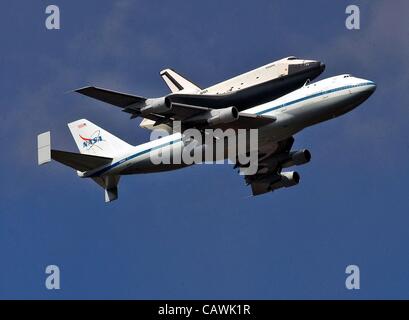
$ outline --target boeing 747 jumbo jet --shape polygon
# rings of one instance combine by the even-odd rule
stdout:
[[[248,107],[237,108],[229,103],[236,100],[228,96],[231,92],[220,93],[220,100],[228,101],[227,105],[217,100],[213,93],[222,89],[207,90],[212,93],[207,101],[205,92],[182,94],[182,100],[162,99],[148,99],[92,87],[79,89],[78,92],[121,107],[136,116],[151,120],[151,128],[162,126],[169,128],[172,121],[180,121],[182,129],[166,136],[137,146],[132,146],[85,119],[78,120],[68,124],[80,153],[51,150],[50,132],[46,132],[38,136],[38,164],[48,163],[52,159],[75,169],[80,177],[91,178],[105,190],[105,201],[109,202],[118,198],[118,182],[122,175],[164,171],[181,168],[191,164],[181,163],[168,163],[156,164],[152,162],[153,154],[168,155],[171,160],[187,148],[183,130],[192,128],[197,129],[204,134],[206,129],[231,129],[236,132],[240,129],[252,130],[257,129],[258,142],[257,147],[257,168],[255,172],[245,175],[246,183],[251,186],[253,195],[260,195],[280,188],[293,186],[299,183],[300,177],[297,172],[281,172],[285,168],[301,165],[310,161],[311,155],[308,150],[291,151],[295,134],[305,128],[347,113],[365,101],[377,89],[374,82],[344,74],[312,83],[308,81],[301,87],[270,101]],[[186,80],[174,74],[166,80],[172,90],[187,90],[191,92],[197,90],[182,83]],[[258,101],[258,97],[250,98],[253,93],[248,95],[238,92],[247,98],[247,105],[251,105],[251,100]],[[214,107],[199,105],[202,101],[209,103],[209,99]],[[198,102],[196,105],[188,104],[186,100]],[[235,167],[246,167],[240,163],[236,163]],[[277,91],[273,96],[279,95]]]

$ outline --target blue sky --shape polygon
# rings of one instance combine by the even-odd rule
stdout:
[[[405,1],[352,1],[361,8],[361,31],[350,31],[345,28],[345,8],[351,1],[294,1],[161,1],[84,1],[77,5],[70,1],[15,1],[3,6],[0,20],[2,49],[0,80],[2,89],[0,139],[3,149],[1,160],[0,243],[0,298],[28,298],[51,299],[72,298],[179,299],[218,299],[409,298],[408,205],[409,154],[407,135],[408,111],[409,57],[409,3]],[[321,78],[346,73],[376,81],[378,90],[365,104],[343,117],[309,128],[297,135],[295,147],[311,149],[312,163],[298,169],[303,178],[299,186],[252,199],[242,178],[228,165],[204,165],[166,173],[125,177],[120,184],[120,200],[108,205],[103,202],[103,191],[92,182],[77,178],[75,172],[57,163],[42,167],[36,166],[36,135],[47,130],[52,130],[54,148],[77,151],[65,123],[85,117],[134,145],[149,140],[149,133],[138,127],[139,121],[131,120],[117,109],[68,92],[82,86],[92,84],[146,96],[160,96],[169,92],[157,73],[163,68],[172,67],[204,87],[288,55],[322,60],[328,66]],[[361,290],[352,292],[345,289],[345,266],[356,263],[361,269]],[[49,31],[44,26],[46,4],[59,5],[61,13],[61,30]],[[45,266],[57,264],[61,270],[61,291],[50,291],[45,288]]]

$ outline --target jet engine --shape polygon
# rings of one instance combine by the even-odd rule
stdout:
[[[288,168],[288,167],[301,165],[307,163],[311,160],[311,154],[308,149],[304,149],[298,151],[290,152],[289,157],[289,159],[282,164],[283,169],[284,168]]]
[[[184,120],[184,125],[193,125],[191,126],[198,125],[202,125],[208,126],[206,125],[214,126],[231,122],[236,121],[239,117],[239,113],[236,107],[226,107],[228,108],[217,109],[213,109],[205,111],[201,113],[190,118]]]
[[[167,112],[171,110],[171,104],[168,98],[164,97],[160,97],[162,98],[157,98],[147,99],[145,103],[147,105],[146,106],[140,109],[141,114],[143,115],[147,115],[152,113],[156,113],[159,114]]]
[[[271,191],[281,188],[285,187],[286,188],[294,186],[298,184],[300,180],[300,175],[296,172],[282,172],[280,175],[280,180],[274,182],[270,185]]]
[[[215,125],[227,123],[232,122],[238,119],[239,117],[239,113],[236,107],[228,107],[227,108],[211,110],[209,113],[210,117],[206,119],[208,124],[211,125]]]

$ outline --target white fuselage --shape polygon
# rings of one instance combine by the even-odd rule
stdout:
[[[273,116],[278,120],[259,129],[259,145],[270,144],[287,138],[307,127],[315,124],[341,115],[355,108],[368,98],[376,89],[375,83],[368,80],[356,78],[349,75],[340,75],[309,84],[284,96],[272,101],[243,111],[243,113]],[[151,153],[160,149],[163,154],[175,152],[179,152],[184,146],[181,133],[176,133],[171,135],[133,147],[129,152],[113,159],[112,163],[98,169],[78,174],[83,177],[93,177],[107,175],[116,175],[165,171],[183,167],[186,165],[155,165],[150,161]]]

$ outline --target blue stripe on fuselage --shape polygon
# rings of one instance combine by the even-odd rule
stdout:
[[[173,140],[154,147],[143,150],[136,153],[120,160],[96,172],[89,176],[90,177],[95,177],[99,176],[123,163],[142,155],[158,149],[162,148],[179,141],[182,139],[180,138]]]
[[[274,107],[271,107],[262,111],[256,112],[257,115],[262,115],[264,114],[280,108],[292,105],[303,101],[317,97],[323,95],[328,94],[339,91],[346,90],[351,88],[364,86],[369,85],[374,85],[374,83],[372,82],[366,82],[361,84],[344,86],[317,93],[304,97],[288,102],[282,104]]]

